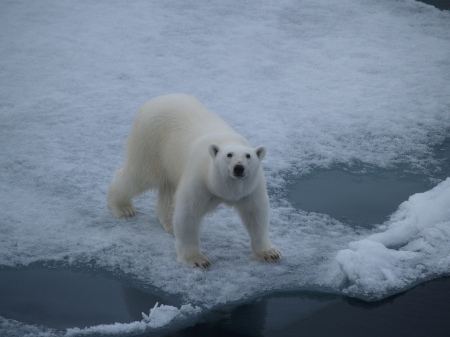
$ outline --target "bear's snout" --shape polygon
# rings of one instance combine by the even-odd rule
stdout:
[[[243,177],[244,175],[245,167],[243,165],[237,164],[239,165],[235,165],[233,169],[233,172],[236,177]]]

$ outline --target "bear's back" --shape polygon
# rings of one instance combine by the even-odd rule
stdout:
[[[204,106],[201,102],[194,97],[186,94],[171,94],[158,97],[150,101],[140,109],[146,114],[150,116],[144,116],[144,119],[151,118],[151,122],[159,126],[166,132],[173,132],[180,136],[198,138],[210,133],[235,132],[224,120]]]
[[[156,180],[169,180],[176,184],[184,173],[189,160],[203,162],[209,158],[208,147],[210,143],[220,143],[230,141],[246,142],[247,141],[232,128],[224,120],[204,106],[201,102],[194,97],[186,94],[169,94],[152,99],[139,109],[132,130],[127,141],[129,149],[133,149],[132,153],[128,152],[129,156],[133,157],[133,161],[145,162]],[[206,163],[199,165],[204,167]]]

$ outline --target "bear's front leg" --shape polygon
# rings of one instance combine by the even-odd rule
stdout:
[[[268,262],[272,262],[280,260],[282,257],[282,253],[271,243],[268,230],[269,224],[269,201],[266,190],[263,186],[259,186],[254,193],[238,201],[235,206],[249,235],[251,242],[251,246],[253,253],[253,258]]]
[[[188,266],[194,268],[207,268],[211,265],[207,257],[200,252],[200,227],[203,216],[206,212],[199,210],[199,207],[195,208],[191,203],[193,196],[191,195],[186,198],[178,195],[175,202],[175,206],[173,218],[173,227],[175,238],[175,246],[177,254],[177,261],[183,263]]]

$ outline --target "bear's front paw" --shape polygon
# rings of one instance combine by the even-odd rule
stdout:
[[[282,257],[282,253],[275,247],[272,248],[264,251],[258,252],[253,253],[253,257],[258,260],[269,262],[279,261]]]
[[[178,261],[192,268],[207,268],[211,266],[211,264],[207,258],[207,257],[202,254],[198,252],[199,253],[194,253],[190,254],[187,256],[183,256],[178,258]]]
[[[136,210],[132,203],[127,204],[119,206],[109,206],[110,209],[113,215],[117,218],[125,218],[132,217],[136,215]]]

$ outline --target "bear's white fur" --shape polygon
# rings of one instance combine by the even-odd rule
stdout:
[[[157,217],[165,230],[175,235],[175,243],[177,254],[177,260],[191,267],[210,267],[210,261],[199,251],[200,223],[205,214],[214,210],[221,202],[235,207],[239,214],[249,235],[254,258],[265,261],[275,261],[281,259],[281,253],[271,242],[268,235],[269,217],[269,203],[264,175],[260,163],[267,151],[263,146],[252,148],[249,142],[235,131],[224,121],[195,98],[185,94],[173,94],[155,98],[144,105],[138,112],[127,141],[124,164],[117,170],[108,192],[108,206],[116,218],[135,216],[136,211],[132,203],[132,198],[150,189],[158,189]]]

